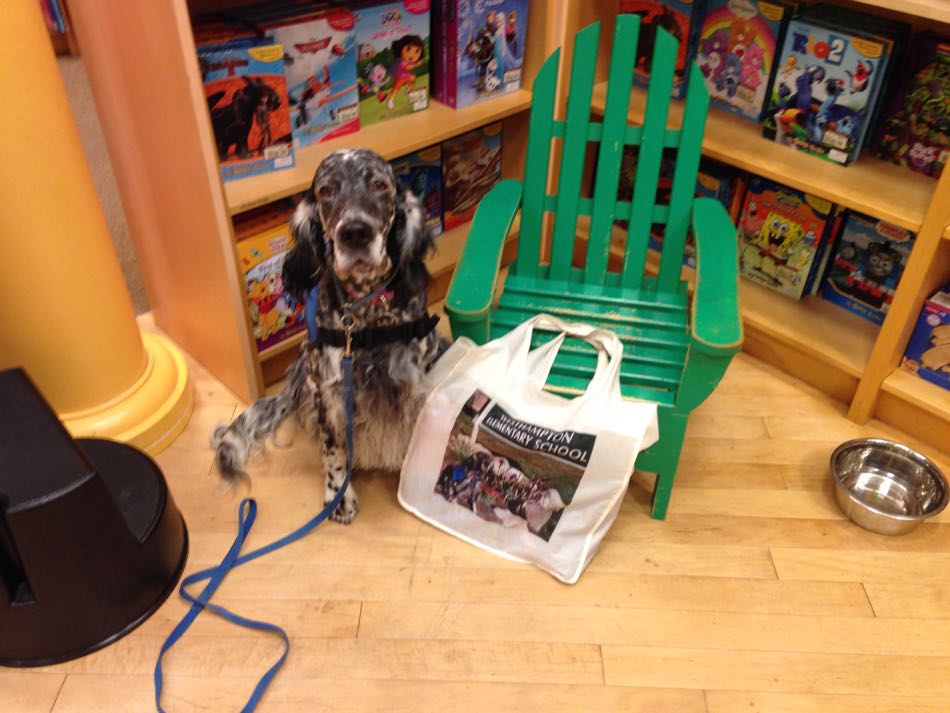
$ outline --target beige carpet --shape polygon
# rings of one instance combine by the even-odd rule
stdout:
[[[149,306],[137,262],[109,157],[82,60],[75,57],[59,57],[58,62],[69,99],[77,124],[97,193],[110,230],[111,235],[133,305],[137,315],[149,310]]]

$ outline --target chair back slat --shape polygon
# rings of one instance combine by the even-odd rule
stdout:
[[[588,241],[584,281],[591,283],[603,283],[607,270],[611,233],[614,221],[620,168],[627,131],[627,116],[640,24],[640,16],[623,14],[618,16],[612,51],[612,55],[598,157],[590,231]]]
[[[550,278],[555,279],[568,279],[576,236],[577,214],[588,134],[588,130],[600,27],[600,22],[590,25],[576,34],[566,117],[566,129],[558,185],[557,209],[555,214],[550,267]]]
[[[676,41],[665,29],[657,29],[651,69],[641,145],[639,151],[623,270],[622,283],[624,287],[639,288],[642,283],[651,225],[649,220],[656,197],[666,130],[667,116],[671,97],[676,54],[678,46]]]
[[[532,87],[532,107],[529,122],[529,135],[526,157],[520,233],[517,257],[514,270],[518,274],[537,277],[539,273],[540,245],[544,212],[546,208],[546,193],[552,135],[555,129],[554,104],[560,52],[559,47],[546,60],[537,74]]]
[[[709,96],[704,79],[698,67],[694,63],[689,75],[684,113],[670,199],[669,210],[662,246],[662,253],[657,288],[658,292],[671,292],[676,290],[680,281],[685,244],[691,218],[691,207],[695,196],[697,175],[701,154],[701,145],[709,103]]]

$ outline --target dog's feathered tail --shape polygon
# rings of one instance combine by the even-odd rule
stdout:
[[[216,462],[220,473],[228,479],[233,480],[245,475],[245,464],[253,454],[263,449],[263,441],[275,432],[284,420],[291,416],[292,403],[284,393],[278,395],[261,398],[253,404],[228,426],[221,425],[215,428],[212,435],[211,444],[216,450]]]

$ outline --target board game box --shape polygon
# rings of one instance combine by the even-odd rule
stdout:
[[[791,5],[763,0],[707,0],[707,8],[703,20],[697,48],[697,62],[704,76],[712,102],[738,115],[757,121],[761,118],[775,69],[774,62],[778,45],[782,41],[792,9]]]
[[[300,14],[259,20],[256,26],[283,45],[294,143],[298,148],[358,131],[360,123],[356,68],[355,18],[351,12],[338,8],[324,8]]]
[[[830,202],[754,175],[749,182],[738,227],[740,275],[796,299],[810,292],[833,222],[833,206]]]
[[[243,226],[235,224],[235,231],[239,239],[236,248],[239,266],[244,282],[246,298],[258,351],[262,351],[305,329],[304,305],[283,291],[281,275],[284,258],[294,245],[289,223],[290,210],[268,207],[249,219],[245,219]]]
[[[223,45],[206,45],[198,47],[198,59],[217,150],[222,178],[226,181],[292,167],[294,163],[290,114],[288,110],[288,95],[284,72],[283,47],[278,44],[255,44],[256,40],[247,40]]]
[[[933,383],[950,390],[950,283],[926,301],[917,324],[909,341],[902,364],[904,368]]]
[[[939,178],[950,154],[950,40],[931,34],[922,34],[915,37],[903,64],[902,72],[882,116],[881,126],[875,141],[877,157],[928,175]]]
[[[378,1],[351,5],[356,21],[357,75],[360,99],[360,121],[362,126],[427,109],[430,90],[430,0],[404,0],[382,4]]]
[[[708,159],[703,159],[697,174],[696,197],[709,197],[720,201],[734,220],[739,210],[738,202],[741,198],[745,183],[744,173],[737,169]],[[628,202],[632,200],[637,170],[637,146],[627,146],[624,150],[620,172],[617,200]],[[675,152],[668,149],[661,160],[660,174],[658,178],[656,201],[659,205],[669,204],[675,163]],[[655,251],[661,251],[665,229],[663,224],[655,224],[650,227],[649,248]],[[695,268],[696,262],[694,236],[689,231],[684,249],[683,264],[688,267]],[[615,220],[615,224],[624,229],[628,228],[628,222],[624,219]]]
[[[433,26],[435,44],[434,59],[440,63],[437,85],[434,89],[436,98],[454,108],[461,108],[498,95],[518,90],[521,86],[529,6],[529,0],[444,0]]]
[[[833,27],[816,20],[797,18],[791,21],[783,44],[763,129],[765,137],[839,164],[848,164],[856,158],[865,139],[886,68],[891,44],[889,40],[841,27]]]
[[[679,43],[676,62],[672,95],[676,98],[682,98],[685,93],[686,69],[695,55],[695,49],[702,23],[706,0],[621,0],[619,12],[640,15],[641,25],[634,76],[634,83],[643,87],[648,86],[652,58],[657,28],[662,28],[671,34]]]
[[[426,225],[434,237],[442,233],[443,209],[443,200],[441,146],[436,145],[391,161],[394,173],[399,181],[419,198],[425,211]]]
[[[878,324],[883,322],[913,245],[914,235],[905,229],[850,210],[843,219],[840,234],[821,291],[824,298]]]
[[[445,141],[442,145],[444,212],[443,222],[445,232],[472,219],[477,205],[493,186],[499,182],[501,175],[502,128],[500,123],[495,123]]]

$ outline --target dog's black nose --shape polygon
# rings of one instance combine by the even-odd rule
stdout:
[[[362,221],[353,221],[347,223],[340,228],[339,233],[339,237],[341,242],[349,247],[358,247],[367,245],[373,239],[373,231],[370,225]]]

